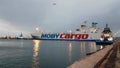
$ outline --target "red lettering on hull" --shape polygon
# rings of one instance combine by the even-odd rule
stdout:
[[[81,36],[81,34],[76,34],[75,37],[75,39],[81,39],[82,34]]]
[[[79,39],[77,40],[82,39],[88,39],[89,35],[87,34],[60,34],[60,38],[63,39],[61,38],[68,39]]]
[[[64,34],[60,34],[60,38],[65,38],[65,35]]]
[[[88,39],[89,35],[87,34],[82,34],[82,39]]]

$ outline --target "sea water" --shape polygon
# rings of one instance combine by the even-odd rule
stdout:
[[[71,41],[55,41],[49,40],[51,41],[43,40],[45,41],[39,40],[0,40],[0,68],[65,68],[73,63],[78,60],[80,60],[86,56],[86,53],[94,52],[95,51],[101,48],[100,47],[100,46],[95,44],[95,42],[87,42]]]

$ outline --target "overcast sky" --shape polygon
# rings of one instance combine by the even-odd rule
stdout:
[[[32,33],[35,27],[39,27],[40,28],[44,31],[53,32],[58,32],[70,30],[74,30],[80,26],[84,21],[87,21],[89,25],[90,24],[94,21],[100,23],[97,25],[101,28],[103,28],[107,22],[113,31],[118,30],[120,29],[120,0],[0,0],[0,32],[25,32]],[[53,4],[56,3],[56,5]]]

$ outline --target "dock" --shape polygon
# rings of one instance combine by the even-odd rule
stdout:
[[[86,57],[80,60],[74,62],[74,63],[67,67],[68,68],[120,68],[120,39],[117,39],[117,41],[116,39],[112,45],[106,45],[103,49],[99,50],[98,51],[86,56]]]

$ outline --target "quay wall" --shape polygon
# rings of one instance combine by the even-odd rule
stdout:
[[[104,49],[103,47],[103,49],[98,51],[95,53],[91,55],[86,56],[86,57],[81,60],[76,61],[71,65],[66,68],[94,68],[94,66],[102,60],[109,52],[109,50],[110,52],[113,47],[113,45],[107,45],[107,47],[106,45]]]

